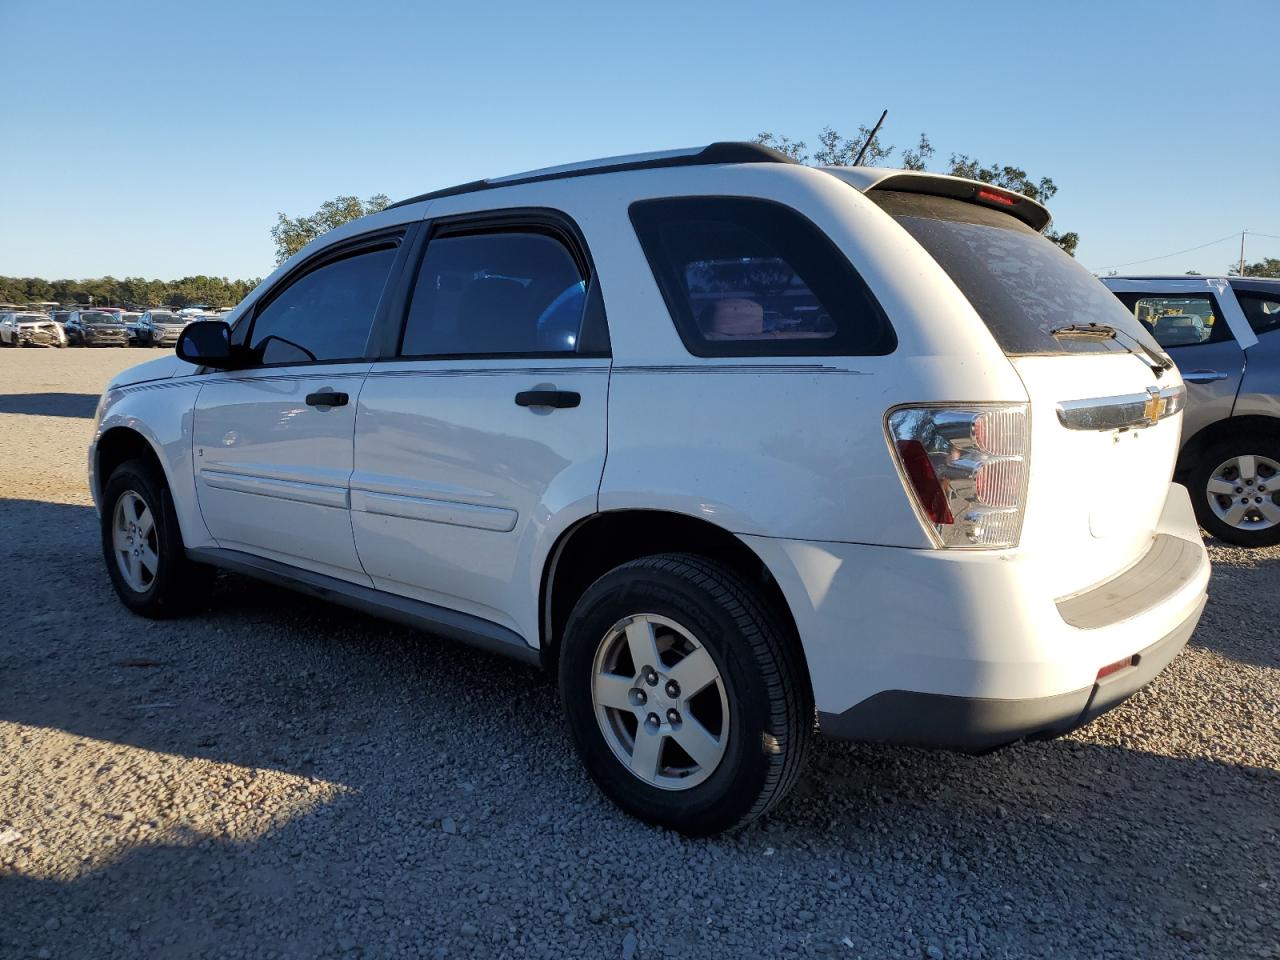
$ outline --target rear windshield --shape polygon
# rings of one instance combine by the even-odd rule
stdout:
[[[1070,256],[1028,226],[1005,213],[951,198],[873,189],[866,195],[897,220],[944,269],[981,317],[1004,352],[1009,355],[1039,355],[1133,351],[1133,339],[1160,353],[1160,348],[1130,311],[1097,279]],[[1052,330],[1091,323],[1108,326],[1119,332],[1115,339],[1054,336]]]

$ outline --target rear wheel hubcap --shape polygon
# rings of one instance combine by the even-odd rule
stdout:
[[[1207,501],[1214,514],[1225,523],[1240,530],[1266,530],[1280,523],[1280,503],[1276,489],[1280,482],[1280,462],[1264,456],[1244,454],[1225,461],[1212,471],[1205,490]]]

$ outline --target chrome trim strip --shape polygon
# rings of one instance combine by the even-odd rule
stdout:
[[[1058,402],[1056,406],[1058,420],[1065,428],[1075,430],[1112,430],[1150,427],[1161,420],[1181,412],[1185,406],[1186,388],[1181,384],[1160,389],[1149,387],[1145,393]]]

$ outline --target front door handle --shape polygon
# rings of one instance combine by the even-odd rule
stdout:
[[[1184,381],[1200,384],[1215,382],[1226,379],[1228,374],[1212,370],[1197,370],[1182,374]]]
[[[573,408],[580,405],[581,399],[579,392],[549,389],[518,392],[515,397],[515,403],[520,406],[531,407]]]
[[[344,406],[350,401],[347,393],[323,391],[306,395],[306,405],[321,408],[328,408]]]

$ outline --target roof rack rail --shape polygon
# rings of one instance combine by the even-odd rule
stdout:
[[[478,180],[422,194],[391,204],[389,209],[429,200],[476,192],[506,186],[539,182],[596,174],[670,167],[741,163],[797,163],[794,159],[774,149],[757,143],[725,141],[712,143],[708,146],[619,156],[545,168],[501,177]]]

